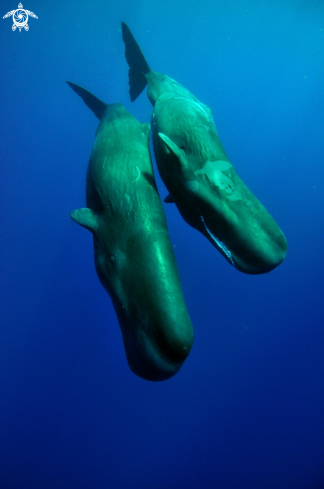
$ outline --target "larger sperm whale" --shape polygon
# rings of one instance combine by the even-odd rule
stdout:
[[[72,219],[93,233],[96,271],[102,284],[111,297],[121,329],[127,360],[132,371],[142,378],[154,381],[167,379],[178,372],[189,353],[193,342],[193,330],[184,299],[175,257],[168,233],[166,221],[154,177],[148,144],[149,124],[141,124],[120,104],[105,104],[88,91],[73,83],[67,82],[70,86],[84,101],[100,121],[89,162],[86,183],[86,208],[78,209],[71,213]]]
[[[129,67],[130,98],[133,102],[146,86],[149,99],[154,107],[151,120],[154,153],[160,175],[169,192],[165,202],[174,202],[186,222],[201,232],[222,254],[226,259],[240,271],[251,274],[259,274],[271,271],[284,260],[287,249],[287,242],[281,230],[269,213],[238,176],[221,143],[213,119],[211,109],[202,103],[184,87],[166,75],[152,71],[127,25],[122,22],[122,34],[125,45],[125,54]]]

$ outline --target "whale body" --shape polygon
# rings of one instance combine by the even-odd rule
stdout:
[[[272,270],[284,260],[287,250],[287,243],[284,235],[269,213],[238,176],[222,145],[215,126],[211,109],[202,103],[185,88],[168,76],[152,71],[127,25],[122,22],[122,33],[125,46],[125,54],[129,67],[130,99],[134,101],[147,84],[148,97],[154,107],[151,120],[153,145],[157,166],[162,179],[169,192],[165,202],[174,202],[186,222],[199,231],[218,249],[228,262],[242,272],[252,274],[266,273]]]
[[[67,82],[74,91],[79,94],[100,120],[88,166],[86,184],[86,207],[71,212],[72,219],[82,226],[90,230],[93,234],[96,271],[102,284],[110,296],[120,325],[128,364],[133,372],[144,379],[155,381],[168,379],[178,372],[189,353],[193,343],[193,331],[183,295],[177,265],[167,229],[166,220],[154,178],[148,144],[149,124],[141,124],[120,104],[105,104],[89,92],[75,84]]]

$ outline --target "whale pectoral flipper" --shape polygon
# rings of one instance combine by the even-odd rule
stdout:
[[[93,233],[96,231],[97,227],[97,216],[91,209],[87,208],[81,208],[71,212],[70,216],[73,220],[80,225],[84,227]]]
[[[130,90],[129,90],[131,101],[134,101],[140,94],[144,89],[147,84],[147,80],[145,74],[149,73],[151,70],[141,50],[127,25],[122,21],[122,37],[125,44],[125,54],[126,60],[129,66],[129,80]]]
[[[160,132],[159,131],[158,135],[162,141],[163,141],[166,146],[175,157],[178,162],[179,162],[180,166],[180,168],[184,169],[187,168],[187,163],[184,151],[177,146],[169,137],[164,134]]]
[[[108,106],[109,105],[103,102],[92,94],[92,93],[78,85],[72,82],[66,81],[66,82],[83,100],[88,107],[92,110],[100,121],[104,113]]]
[[[158,135],[162,140],[171,152],[176,156],[178,160],[182,160],[184,155],[183,154],[182,150],[167,136],[164,134],[160,132],[159,131]]]

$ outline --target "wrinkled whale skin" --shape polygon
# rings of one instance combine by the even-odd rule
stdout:
[[[239,177],[224,150],[214,123],[211,109],[199,101],[187,90],[169,77],[151,71],[146,77],[148,81],[148,96],[154,107],[151,122],[154,153],[160,175],[182,216],[188,224],[200,231],[223,255],[231,264],[244,273],[256,274],[270,272],[284,260],[287,249],[287,242],[281,230],[268,212]]]
[[[177,373],[190,352],[193,341],[193,330],[185,303],[174,253],[167,230],[166,220],[155,182],[148,144],[149,124],[140,124],[120,103],[104,106],[89,162],[86,183],[86,208],[71,212],[72,219],[93,232],[96,271],[102,284],[112,299],[121,330],[128,363],[134,373],[147,380],[165,380]],[[76,85],[68,83],[90,105],[86,100],[90,93]]]
[[[270,272],[284,260],[287,250],[287,242],[281,230],[269,213],[238,176],[221,143],[214,123],[211,109],[202,103],[184,87],[166,75],[152,71],[127,25],[122,22],[122,32],[125,45],[125,54],[129,67],[130,98],[134,101],[147,84],[148,97],[154,107],[151,122],[153,145],[157,166],[162,179],[169,192],[166,202],[174,202],[187,223],[201,232],[222,254],[228,262],[244,273],[257,274]]]

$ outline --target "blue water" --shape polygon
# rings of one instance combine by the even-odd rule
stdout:
[[[17,8],[17,0],[1,0],[0,25],[0,270],[0,489],[275,489],[324,489],[324,341],[323,258],[324,236],[324,5],[322,0],[143,0],[53,2],[36,0],[24,0],[24,8],[33,11],[39,19],[29,18],[29,31],[12,31],[12,18],[2,19],[6,12]],[[150,121],[151,107],[145,92],[132,104],[128,95],[128,78],[120,27],[122,19],[130,26],[152,68],[177,80],[212,108],[220,138],[238,173],[275,218],[287,237],[289,249],[285,262],[270,274],[252,277],[235,271],[205,238],[183,221],[174,205],[164,204],[186,300],[195,332],[195,344],[181,371],[167,382],[151,383],[137,377],[128,369],[119,328],[110,299],[95,274],[91,234],[71,221],[69,212],[85,205],[85,174],[98,120],[65,83],[66,79],[82,85],[108,103],[121,102],[142,122]],[[168,194],[156,172],[161,198]]]

